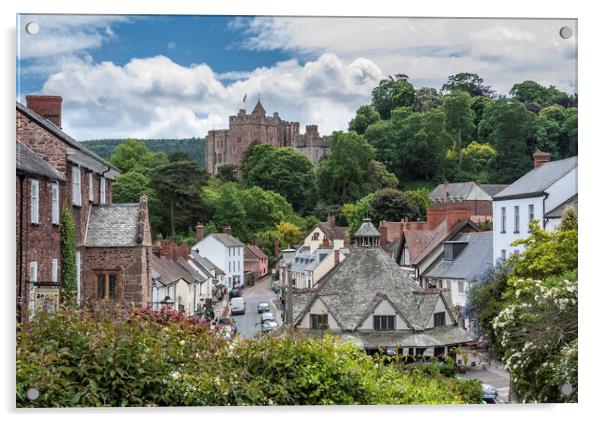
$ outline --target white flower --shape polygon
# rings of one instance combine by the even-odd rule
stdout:
[[[177,371],[175,371],[171,373],[171,377],[175,380],[177,380],[181,378],[181,374]]]

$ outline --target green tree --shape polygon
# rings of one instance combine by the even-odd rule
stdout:
[[[113,201],[117,203],[127,203],[138,202],[141,195],[146,195],[149,197],[149,201],[155,200],[155,192],[150,186],[150,177],[147,176],[134,169],[124,173],[119,174],[112,186]]]
[[[477,97],[475,96],[492,97],[496,94],[495,93],[490,86],[485,84],[483,79],[476,74],[464,72],[449,76],[447,82],[443,84],[442,89],[443,92],[451,93],[458,90],[467,92],[470,96]]]
[[[494,102],[486,108],[483,119],[480,124],[479,131],[488,131],[487,140],[496,151],[496,155],[492,158],[489,168],[491,183],[512,183],[532,168],[532,162],[527,147],[527,143],[533,117],[523,104],[510,100],[502,99]]]
[[[135,170],[148,177],[156,167],[167,163],[167,156],[163,153],[151,152],[143,141],[135,140],[128,140],[119,144],[109,161],[123,172],[121,173],[126,173]]]
[[[354,132],[334,132],[331,137],[331,154],[321,161],[318,173],[318,190],[321,198],[328,203],[339,204],[356,200],[365,195],[368,189],[367,176],[367,171],[374,155],[374,150],[363,137]]]
[[[416,97],[415,110],[419,112],[425,112],[440,106],[442,103],[442,97],[438,90],[434,88],[424,87],[416,90]]]
[[[391,188],[395,188],[398,186],[399,182],[396,176],[392,173],[388,171],[385,165],[375,160],[371,160],[369,164],[367,171],[367,178],[368,190],[375,191],[380,189]]]
[[[216,202],[216,207],[212,222],[220,232],[226,226],[231,226],[233,235],[241,239],[248,240],[251,234],[249,231],[246,211],[240,188],[234,183],[230,182],[224,184],[220,190],[219,197]]]
[[[285,221],[282,221],[275,227],[282,245],[289,247],[293,245],[298,244],[302,239],[302,234],[300,228],[293,224]]]
[[[382,189],[374,193],[371,198],[371,205],[376,217],[375,224],[381,221],[400,221],[406,217],[411,221],[415,221],[421,214],[419,206],[415,202],[413,198],[403,192],[396,189]]]
[[[510,95],[517,101],[524,103],[535,103],[544,106],[551,105],[556,101],[560,101],[568,95],[560,91],[553,86],[547,88],[534,81],[528,80],[520,83],[514,84],[510,91]]]
[[[380,119],[378,112],[370,105],[361,105],[356,112],[356,116],[349,122],[349,131],[354,131],[359,134],[364,134],[365,130],[371,125],[379,121]]]
[[[246,185],[251,186],[256,185],[266,190],[270,190],[279,193],[291,203],[296,211],[306,211],[312,209],[315,196],[315,175],[313,165],[309,159],[302,153],[291,148],[280,148],[267,144],[252,144],[245,156],[243,163],[243,179]]]
[[[165,216],[165,220],[169,222],[169,229],[172,236],[176,236],[176,229],[186,231],[192,228],[198,220],[201,213],[201,201],[200,194],[202,186],[207,183],[209,174],[194,161],[190,160],[185,153],[173,153],[168,156],[168,162],[156,168],[152,174],[150,184],[163,204],[162,211]]]
[[[411,198],[417,207],[419,212],[418,216],[422,221],[426,221],[426,210],[431,207],[432,204],[429,195],[430,192],[429,189],[423,187],[410,190],[405,190],[404,193],[410,198]]]
[[[353,235],[361,225],[364,218],[369,218],[376,222],[378,217],[372,205],[373,194],[368,194],[368,195],[355,202],[352,207],[347,207],[345,211],[349,227],[349,231],[350,235]]]
[[[64,302],[73,301],[76,297],[77,293],[76,274],[76,264],[75,260],[76,250],[76,239],[75,226],[71,212],[68,206],[64,205],[61,210],[60,240],[61,264],[61,297]]]
[[[234,182],[238,180],[237,173],[238,171],[236,165],[226,164],[218,167],[216,177],[221,180],[225,182]]]
[[[455,137],[456,149],[458,153],[458,164],[462,169],[462,156],[461,152],[467,139],[471,136],[474,129],[475,112],[471,108],[472,101],[468,92],[461,90],[455,90],[443,98],[443,108],[445,115],[445,128]]]
[[[386,79],[381,80],[378,86],[373,89],[372,94],[372,105],[379,115],[381,119],[385,120],[390,118],[392,110],[399,107],[414,107],[416,101],[414,88],[412,84],[407,81],[408,77],[402,74],[398,74],[394,76],[390,76]]]

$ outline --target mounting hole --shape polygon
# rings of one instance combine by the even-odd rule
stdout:
[[[570,27],[566,26],[565,26],[561,28],[559,32],[560,37],[564,39],[568,39],[572,37],[573,33],[573,31]]]
[[[28,400],[33,401],[35,400],[39,397],[40,393],[38,389],[34,388],[29,388],[26,392],[26,396]]]
[[[39,25],[35,22],[30,22],[26,24],[25,29],[28,34],[33,35],[37,34],[39,31]]]
[[[560,391],[562,395],[566,396],[570,396],[571,395],[573,391],[573,387],[569,384],[562,384],[560,387]]]

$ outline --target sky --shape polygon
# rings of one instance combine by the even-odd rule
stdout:
[[[531,80],[572,93],[577,91],[577,37],[562,39],[558,30],[566,25],[576,33],[576,20],[492,19],[255,17],[213,16],[19,15],[17,45],[17,100],[24,103],[27,94],[61,95],[63,99],[63,129],[77,140],[116,138],[169,138],[204,137],[208,130],[228,128],[228,117],[244,107],[250,112],[259,97],[269,115],[276,111],[285,120],[318,125],[321,135],[345,129],[360,105],[369,103],[372,89],[387,75],[405,73],[415,87],[441,87],[449,75],[461,72],[477,73],[499,94],[506,95],[514,83]],[[38,23],[39,33],[31,35],[24,28],[28,22]]]

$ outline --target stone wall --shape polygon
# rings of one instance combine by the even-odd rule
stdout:
[[[84,264],[82,270],[82,295],[84,303],[89,305],[97,302],[97,288],[96,284],[98,272],[109,272],[117,274],[116,301],[128,305],[145,306],[150,304],[152,288],[149,263],[151,250],[150,246],[139,246],[137,247],[85,248],[84,256]]]

